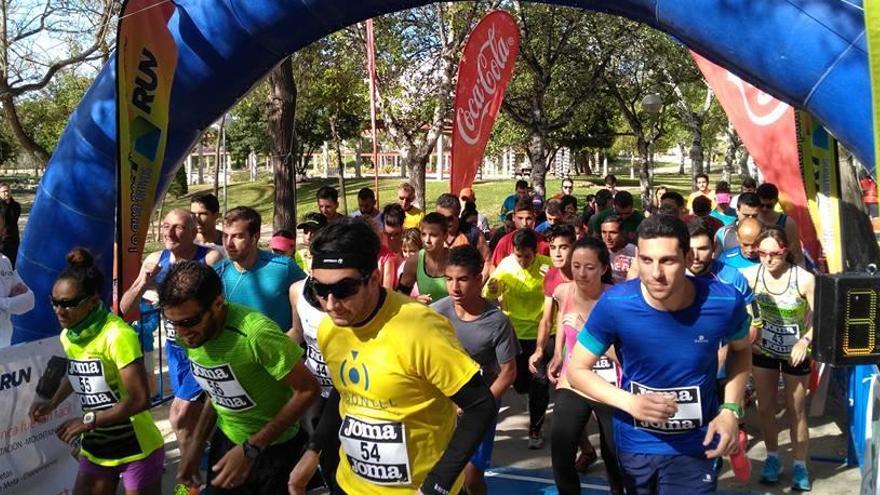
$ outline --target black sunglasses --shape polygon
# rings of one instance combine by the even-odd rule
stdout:
[[[204,316],[209,310],[211,308],[203,308],[198,314],[192,317],[184,319],[178,320],[172,320],[165,317],[167,323],[175,327],[182,328],[191,328],[199,324],[202,320]],[[163,314],[164,317],[164,311]]]
[[[61,300],[55,299],[50,296],[50,301],[52,306],[57,308],[70,309],[80,306],[84,302],[91,296],[85,295],[78,298],[72,299]]]
[[[317,281],[313,278],[309,278],[308,285],[311,291],[319,298],[326,300],[331,294],[338,300],[350,297],[357,293],[360,289],[369,279],[371,275],[365,275],[360,278],[345,278],[332,284],[325,284]]]

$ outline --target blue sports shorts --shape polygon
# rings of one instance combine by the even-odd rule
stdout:
[[[194,401],[200,397],[203,391],[193,376],[189,359],[184,349],[178,345],[170,341],[166,340],[165,349],[170,379],[174,397],[189,401]]]
[[[624,486],[627,494],[646,495],[650,494],[665,495],[692,494],[714,494],[717,490],[717,477],[713,467],[714,459],[708,459],[703,456],[646,454],[632,454],[618,453],[623,476]]]

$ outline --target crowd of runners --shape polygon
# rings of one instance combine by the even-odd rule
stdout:
[[[74,248],[52,289],[51,301],[61,327],[69,377],[50,400],[33,405],[31,417],[40,422],[71,394],[78,396],[84,414],[58,428],[59,440],[79,445],[78,494],[114,494],[121,479],[127,494],[160,494],[165,445],[150,413],[155,327],[174,394],[169,417],[181,454],[176,478],[182,485],[211,494],[302,494],[321,487],[333,494],[486,494],[498,411],[508,389],[527,397],[529,430],[522,447],[539,451],[549,437],[553,473],[559,494],[580,494],[579,475],[602,455],[611,493],[714,493],[725,455],[742,476],[745,436],[741,431],[749,383],[753,383],[762,438],[768,448],[759,481],[778,484],[783,478],[775,418],[777,394],[783,393],[791,422],[794,464],[786,482],[795,490],[810,491],[806,399],[811,359],[813,277],[793,219],[781,212],[777,186],[746,179],[737,193],[700,175],[689,198],[662,187],[642,212],[611,175],[599,191],[576,200],[573,179],[565,178],[559,193],[542,199],[522,180],[498,210],[478,203],[472,188],[437,197],[419,210],[412,185],[400,184],[395,202],[380,209],[370,188],[358,192],[358,211],[347,217],[339,213],[337,190],[327,186],[317,190],[316,211],[304,215],[295,232],[277,231],[261,250],[261,216],[249,206],[234,207],[221,218],[217,199],[209,193],[193,197],[191,210],[173,209],[161,223],[163,250],[146,255],[135,283],[120,290],[120,308],[126,320],[138,319],[135,331],[100,300],[106,280],[87,251]],[[585,432],[592,416],[600,432],[599,455]],[[544,430],[550,399],[554,401],[552,428]]]

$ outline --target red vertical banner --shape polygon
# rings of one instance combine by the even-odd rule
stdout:
[[[458,194],[462,188],[471,186],[483,156],[491,130],[499,112],[506,88],[512,76],[519,50],[519,28],[514,18],[505,11],[495,11],[486,15],[475,27],[470,34],[464,49],[458,69],[453,112],[450,189],[453,194]]]
[[[695,53],[690,52],[741,139],[767,182],[776,184],[780,191],[780,202],[786,213],[796,220],[805,250],[814,261],[819,257],[820,249],[815,226],[809,213],[806,194],[800,166],[794,109],[741,79],[724,68],[716,65]]]
[[[175,10],[174,4],[163,0],[128,0],[123,5],[118,26],[116,69],[117,80],[118,180],[116,264],[117,294],[122,294],[131,285],[138,274],[165,154],[168,130],[171,90],[178,58],[178,47],[166,25]]]

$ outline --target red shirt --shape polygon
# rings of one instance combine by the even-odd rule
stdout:
[[[496,246],[492,256],[492,266],[498,266],[503,259],[514,252],[513,237],[516,232],[515,230],[501,238]],[[549,256],[549,244],[544,240],[542,235],[536,233],[538,240],[538,254],[547,255]]]
[[[552,297],[555,290],[560,284],[570,281],[565,276],[559,268],[554,267],[547,271],[544,279],[543,286],[544,293],[546,297]]]
[[[860,180],[860,186],[862,190],[862,195],[863,201],[867,204],[878,204],[877,187],[874,181],[870,177],[866,177]]]

